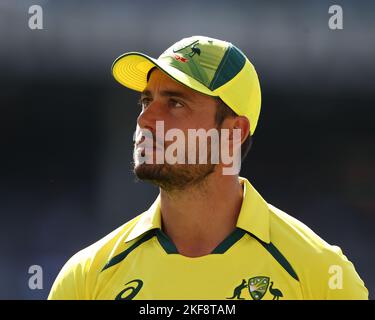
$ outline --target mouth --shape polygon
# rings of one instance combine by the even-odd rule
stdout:
[[[162,146],[156,142],[155,141],[151,142],[151,141],[145,143],[144,141],[136,141],[134,145],[136,149],[140,148],[146,150],[154,150],[154,151],[158,150],[162,151],[163,150],[163,146]]]
[[[162,152],[162,148],[154,145],[142,145],[138,143],[139,144],[135,144],[135,152],[139,155],[143,157],[144,157],[148,154],[149,156],[153,156],[157,154],[158,152]]]

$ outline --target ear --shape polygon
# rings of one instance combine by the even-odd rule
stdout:
[[[248,119],[244,116],[237,116],[232,119],[232,124],[231,122],[232,129],[241,129],[241,144],[244,142],[250,133],[250,123]],[[231,133],[231,137],[233,140],[233,136]]]

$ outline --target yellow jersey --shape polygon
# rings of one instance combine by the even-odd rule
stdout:
[[[368,292],[352,263],[348,260],[339,247],[328,244],[301,222],[266,202],[247,179],[240,178],[244,191],[242,204],[235,230],[208,255],[193,258],[180,255],[173,243],[161,228],[160,200],[159,196],[149,209],[126,223],[102,239],[77,253],[67,262],[60,272],[52,287],[48,299],[103,299],[116,300],[139,299],[156,300],[160,299],[173,300],[263,300],[318,299],[368,299]]]

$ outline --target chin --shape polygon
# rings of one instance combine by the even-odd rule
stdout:
[[[144,163],[142,164],[135,164],[134,168],[134,172],[137,177],[141,180],[152,180],[157,179],[164,174],[161,173],[164,171],[164,164],[148,164]]]
[[[161,164],[137,164],[135,161],[134,172],[139,180],[147,181],[161,188],[166,191],[183,190],[187,188],[200,183],[206,179],[215,169],[215,165],[183,165],[175,164],[177,165]]]

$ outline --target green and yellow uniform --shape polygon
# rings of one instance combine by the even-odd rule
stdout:
[[[74,255],[61,270],[50,292],[49,299],[219,299],[244,299],[248,300],[293,299],[368,299],[368,292],[353,265],[342,253],[340,247],[329,245],[304,224],[266,202],[246,179],[240,178],[244,190],[243,201],[235,229],[210,255],[192,258],[180,255],[175,246],[161,228],[161,217],[159,197],[148,210],[134,218],[99,241]]]

